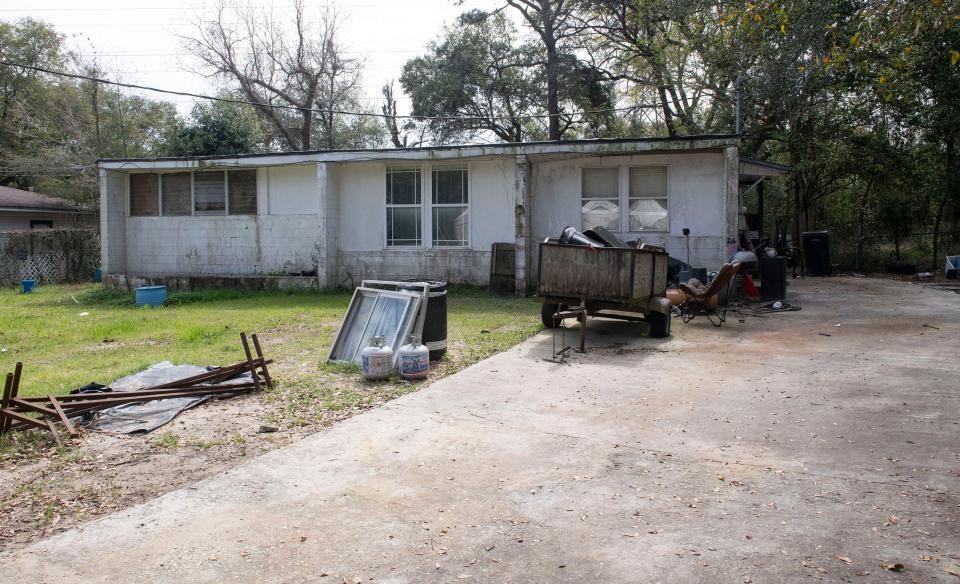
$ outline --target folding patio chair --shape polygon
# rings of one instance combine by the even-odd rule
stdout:
[[[737,275],[741,266],[740,262],[724,263],[709,286],[703,286],[699,281],[692,279],[686,283],[682,283],[679,287],[686,297],[678,307],[684,323],[688,323],[699,315],[704,315],[714,326],[719,327],[725,322],[728,304]]]

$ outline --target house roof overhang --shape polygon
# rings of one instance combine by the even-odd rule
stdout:
[[[791,170],[789,166],[782,165],[766,161],[750,158],[740,157],[739,176],[740,182],[744,184],[754,184],[760,181],[771,179],[788,174]]]
[[[432,147],[321,151],[168,158],[135,158],[98,160],[99,169],[134,172],[144,170],[197,170],[208,168],[279,166],[319,162],[406,162],[519,157],[525,157],[532,161],[575,156],[625,155],[631,154],[665,152],[715,151],[728,147],[739,147],[740,137],[736,135],[704,135],[678,138],[609,139],[445,146]]]

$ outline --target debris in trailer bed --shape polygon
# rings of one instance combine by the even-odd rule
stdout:
[[[267,366],[273,361],[265,359],[257,334],[252,337],[256,358],[244,333],[240,334],[246,360],[226,367],[202,367],[191,365],[176,365],[164,362],[116,381],[109,387],[92,382],[64,396],[18,397],[24,364],[17,363],[14,372],[7,374],[0,403],[0,435],[12,430],[38,428],[49,431],[58,444],[63,444],[55,425],[59,422],[71,437],[78,435],[73,422],[85,424],[92,429],[124,433],[145,433],[165,425],[183,411],[214,397],[227,397],[250,391],[259,391],[264,384],[272,389],[273,383]]]

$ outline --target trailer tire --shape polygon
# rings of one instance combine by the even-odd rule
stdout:
[[[557,328],[558,323],[554,321],[553,317],[555,313],[561,310],[565,310],[567,306],[554,303],[543,303],[541,306],[541,320],[544,327],[550,329]]]
[[[665,338],[670,336],[672,318],[670,314],[665,314],[657,312],[650,312],[647,319],[650,325],[649,336],[652,338]]]

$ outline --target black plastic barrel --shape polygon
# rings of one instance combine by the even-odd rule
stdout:
[[[427,308],[422,336],[422,342],[429,350],[431,360],[437,360],[445,355],[447,348],[447,283],[443,281],[435,281],[417,280],[430,284],[428,295]],[[402,288],[422,293],[422,287],[416,286]]]
[[[805,262],[805,269],[806,275],[813,276],[828,276],[832,274],[832,266],[830,258],[829,239],[829,235],[827,231],[817,231],[815,232],[805,232],[801,234],[802,245]]]
[[[762,300],[782,300],[786,297],[787,275],[787,258],[782,256],[772,257],[762,255],[759,259],[759,270],[761,282],[760,293]]]

